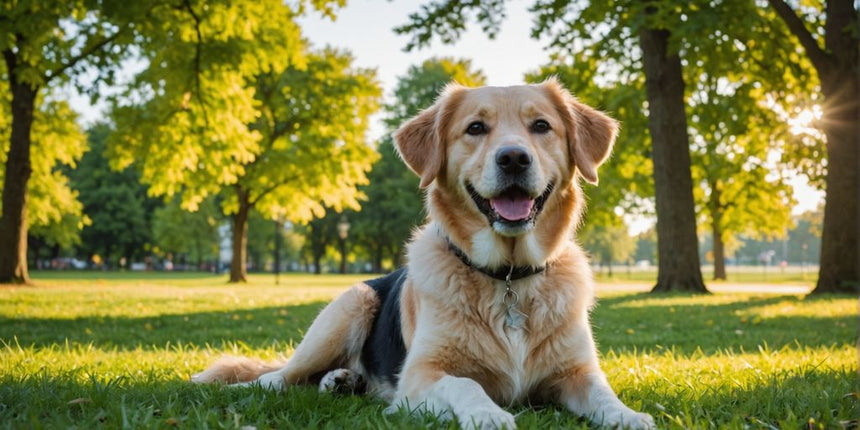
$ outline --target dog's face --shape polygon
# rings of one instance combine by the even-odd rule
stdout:
[[[450,85],[435,104],[405,124],[395,135],[399,151],[406,162],[421,178],[421,187],[433,187],[460,197],[454,204],[477,215],[500,237],[518,237],[534,229],[544,210],[556,199],[573,197],[575,193],[563,192],[574,185],[576,172],[589,182],[597,183],[596,168],[608,155],[617,130],[616,122],[600,112],[579,103],[553,79],[542,84],[510,87],[487,87],[471,89]]]

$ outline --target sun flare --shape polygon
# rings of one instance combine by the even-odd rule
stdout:
[[[819,105],[815,105],[810,108],[801,110],[797,115],[789,119],[788,123],[790,127],[789,131],[794,135],[799,135],[804,134],[816,136],[821,132],[815,127],[815,123],[821,119],[822,115],[822,111]]]

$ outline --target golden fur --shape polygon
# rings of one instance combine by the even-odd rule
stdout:
[[[451,84],[435,104],[408,122],[394,135],[402,158],[421,179],[421,186],[427,189],[428,223],[416,232],[408,246],[408,274],[400,298],[401,326],[407,353],[396,387],[367,375],[370,390],[397,405],[419,405],[443,416],[456,416],[461,425],[482,428],[515,427],[513,416],[498,406],[536,402],[556,402],[600,425],[653,428],[650,416],[630,410],[620,402],[609,387],[600,368],[587,314],[594,301],[592,274],[585,254],[572,238],[584,204],[577,177],[597,184],[597,168],[609,154],[617,131],[616,121],[577,101],[553,79],[539,85],[470,89]],[[313,379],[314,375],[341,367],[362,374],[358,356],[379,305],[371,289],[360,283],[332,302],[318,317],[288,363],[279,369],[236,361],[222,362],[193,378],[199,382],[223,381],[230,382],[252,381],[274,389]],[[522,148],[534,156],[528,180],[538,190],[553,187],[532,228],[510,232],[496,229],[479,210],[464,187],[468,181],[480,195],[491,195],[496,185],[493,157],[503,145]],[[505,325],[505,284],[470,268],[451,252],[448,241],[465,252],[475,265],[491,268],[518,266],[547,266],[546,272],[513,282],[519,310],[528,316],[522,329]],[[477,137],[464,132],[475,120],[486,124],[489,131]],[[538,119],[548,122],[551,131],[537,134],[528,128]]]

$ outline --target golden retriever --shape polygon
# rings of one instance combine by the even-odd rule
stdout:
[[[427,223],[416,232],[408,245],[408,266],[385,277],[355,285],[322,310],[286,365],[267,365],[243,358],[225,358],[191,379],[196,382],[258,384],[277,391],[294,384],[319,383],[320,390],[363,390],[392,402],[392,407],[417,406],[446,418],[455,417],[463,427],[515,429],[515,417],[499,405],[557,403],[603,427],[654,428],[652,417],[629,409],[617,398],[600,368],[589,322],[589,311],[594,299],[592,274],[585,254],[572,238],[584,204],[578,178],[597,184],[597,168],[611,151],[618,124],[603,113],[580,103],[553,79],[538,85],[470,88],[450,84],[433,105],[402,126],[394,136],[401,157],[420,178],[421,187],[426,189]]]

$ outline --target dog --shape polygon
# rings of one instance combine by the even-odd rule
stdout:
[[[397,150],[406,164],[420,177],[420,187],[426,189],[427,223],[415,232],[407,247],[407,266],[391,274],[353,286],[322,310],[286,364],[268,365],[244,358],[225,358],[191,379],[196,383],[219,382],[242,385],[256,384],[278,391],[295,384],[319,384],[321,391],[365,391],[391,402],[392,408],[417,406],[447,419],[456,418],[462,427],[515,429],[515,417],[499,405],[556,403],[600,426],[640,429],[655,428],[652,416],[631,410],[618,399],[601,370],[588,316],[594,302],[593,279],[586,255],[573,238],[584,204],[579,178],[596,185],[598,166],[608,157],[617,134],[618,122],[577,100],[553,78],[536,85],[471,88],[450,84],[434,104],[403,125],[394,135]]]

